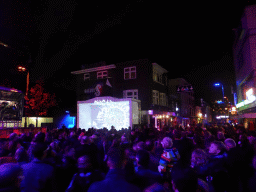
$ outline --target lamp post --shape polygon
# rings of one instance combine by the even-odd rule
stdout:
[[[18,66],[18,70],[21,72],[25,72],[26,71],[27,72],[26,83],[26,88],[25,99],[25,103],[27,106],[27,103],[26,103],[28,99],[28,95],[29,85],[29,73],[28,69],[24,68],[26,67]],[[24,108],[25,110],[25,123],[24,127],[27,128],[27,117],[26,110],[26,106]]]
[[[222,93],[223,97],[222,98],[224,104],[224,89],[223,84],[219,83],[215,83],[214,86],[216,87],[220,87],[221,85],[222,89]]]

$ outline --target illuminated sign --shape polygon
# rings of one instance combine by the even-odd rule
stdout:
[[[85,88],[84,93],[89,94],[94,93],[96,97],[97,96],[100,96],[102,92],[102,85],[101,84],[97,84],[95,88],[86,89]]]
[[[185,86],[178,86],[177,88],[177,92],[188,92],[193,91],[193,89],[192,85],[189,85]]]
[[[246,100],[245,100],[241,102],[236,105],[236,108],[239,108],[243,106],[251,103],[255,101],[256,99],[256,98],[253,94],[253,89],[252,88],[250,89],[246,92]]]
[[[229,118],[229,116],[216,116],[216,119]]]

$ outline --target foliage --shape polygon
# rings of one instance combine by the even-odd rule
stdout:
[[[55,94],[51,94],[47,92],[45,92],[42,81],[38,81],[35,86],[31,87],[28,93],[28,95],[29,96],[25,97],[26,103],[26,112],[27,116],[47,116],[48,109],[52,107],[57,105],[56,101]]]

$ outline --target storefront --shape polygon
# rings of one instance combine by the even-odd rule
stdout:
[[[161,112],[152,110],[148,110],[148,113],[150,121],[149,124],[154,125],[154,127],[160,130],[167,126],[168,127],[175,126],[177,123],[177,118],[175,113],[173,112]]]
[[[245,128],[254,129],[254,125],[256,121],[256,98],[254,94],[254,88],[249,88],[244,91],[245,92],[245,96],[244,96],[246,99],[238,103],[236,106],[238,114],[238,122],[244,125]]]

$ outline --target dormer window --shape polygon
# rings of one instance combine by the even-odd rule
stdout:
[[[87,80],[91,79],[90,78],[90,74],[89,73],[85,73],[84,76],[84,81]]]
[[[97,79],[103,79],[107,77],[108,77],[108,71],[100,71],[98,72],[97,73]]]

